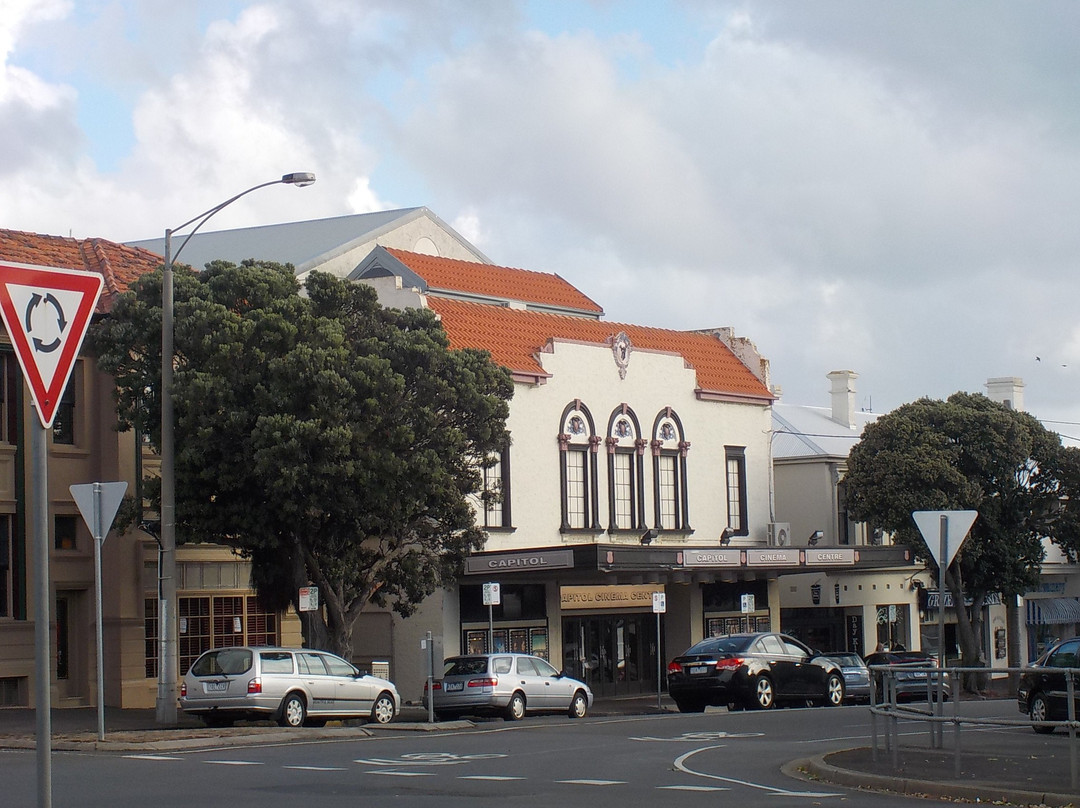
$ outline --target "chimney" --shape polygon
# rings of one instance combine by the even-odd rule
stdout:
[[[1020,377],[1001,377],[988,379],[986,383],[987,395],[991,400],[1017,411],[1024,411],[1023,393],[1024,383]]]
[[[832,371],[826,376],[831,382],[831,419],[837,423],[850,429],[855,429],[855,381],[857,374],[851,370]]]

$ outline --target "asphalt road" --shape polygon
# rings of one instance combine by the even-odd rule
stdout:
[[[53,805],[86,808],[126,806],[247,806],[293,808],[299,805],[447,808],[496,804],[510,808],[585,806],[589,808],[626,808],[639,805],[715,806],[720,800],[743,806],[859,805],[880,807],[926,805],[924,800],[888,794],[857,792],[790,776],[781,770],[786,763],[827,751],[868,745],[870,726],[865,706],[691,715],[661,715],[588,718],[578,722],[559,716],[531,718],[517,724],[494,720],[469,729],[417,733],[382,729],[369,738],[238,747],[229,746],[195,751],[101,753],[53,752]],[[34,752],[0,751],[4,805],[33,807],[36,803]],[[1018,733],[1022,744],[1031,730],[1004,729],[1003,733]],[[905,734],[921,731],[913,726],[901,728]]]

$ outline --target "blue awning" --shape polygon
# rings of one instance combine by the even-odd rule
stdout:
[[[1051,625],[1080,623],[1080,601],[1073,598],[1034,598],[1026,600],[1027,618],[1027,625]]]

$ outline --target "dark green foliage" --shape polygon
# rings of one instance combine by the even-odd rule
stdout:
[[[509,375],[479,351],[449,351],[445,334],[429,310],[384,310],[371,288],[312,272],[302,297],[290,267],[248,261],[238,267],[218,261],[201,274],[176,274],[176,466],[178,537],[231,544],[253,559],[253,583],[265,604],[280,609],[295,600],[299,586],[318,585],[328,625],[309,626],[329,649],[348,653],[353,621],[366,604],[389,605],[404,616],[459,572],[465,555],[484,543],[467,498],[482,486],[478,461],[506,443],[505,421],[513,388]],[[137,400],[138,391],[157,388],[160,360],[160,274],[139,282],[93,335],[101,366],[118,378],[120,416],[125,427],[141,416],[156,444],[159,402]]]
[[[894,534],[895,541],[909,545],[933,570],[935,563],[910,514],[917,510],[976,510],[980,514],[943,581],[961,604],[965,595],[973,601],[972,615],[977,615],[988,593],[1020,594],[1037,584],[1044,553],[1041,539],[1046,536],[1067,548],[1076,548],[1076,516],[1065,499],[1080,479],[1077,467],[1077,450],[1063,448],[1059,437],[1042,426],[1033,416],[1006,408],[979,394],[956,393],[946,401],[923,399],[904,405],[867,426],[859,443],[850,451],[846,481],[850,516]],[[977,664],[976,636],[971,625],[959,626],[967,664]]]

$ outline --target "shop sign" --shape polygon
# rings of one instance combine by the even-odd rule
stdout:
[[[1003,601],[1002,596],[1000,592],[986,594],[983,606],[993,606],[1002,605]],[[941,598],[938,591],[929,591],[927,595],[927,609],[937,609]],[[944,605],[946,609],[953,608],[953,596],[951,591],[944,592]],[[973,598],[965,598],[965,606],[970,607],[973,603]]]
[[[807,566],[850,565],[855,565],[855,548],[835,548],[809,548],[805,550],[805,562]]]
[[[800,566],[800,548],[764,548],[762,549],[746,549],[747,565],[753,567]]]
[[[737,567],[741,565],[741,551],[737,549],[700,550],[688,549],[683,551],[683,566],[688,567]]]
[[[574,568],[573,550],[542,551],[521,553],[472,555],[466,558],[465,574],[487,574],[493,572],[524,572],[551,569]]]
[[[652,609],[653,593],[664,592],[664,584],[644,584],[640,585],[583,586],[560,586],[560,598],[562,610],[631,609]]]

